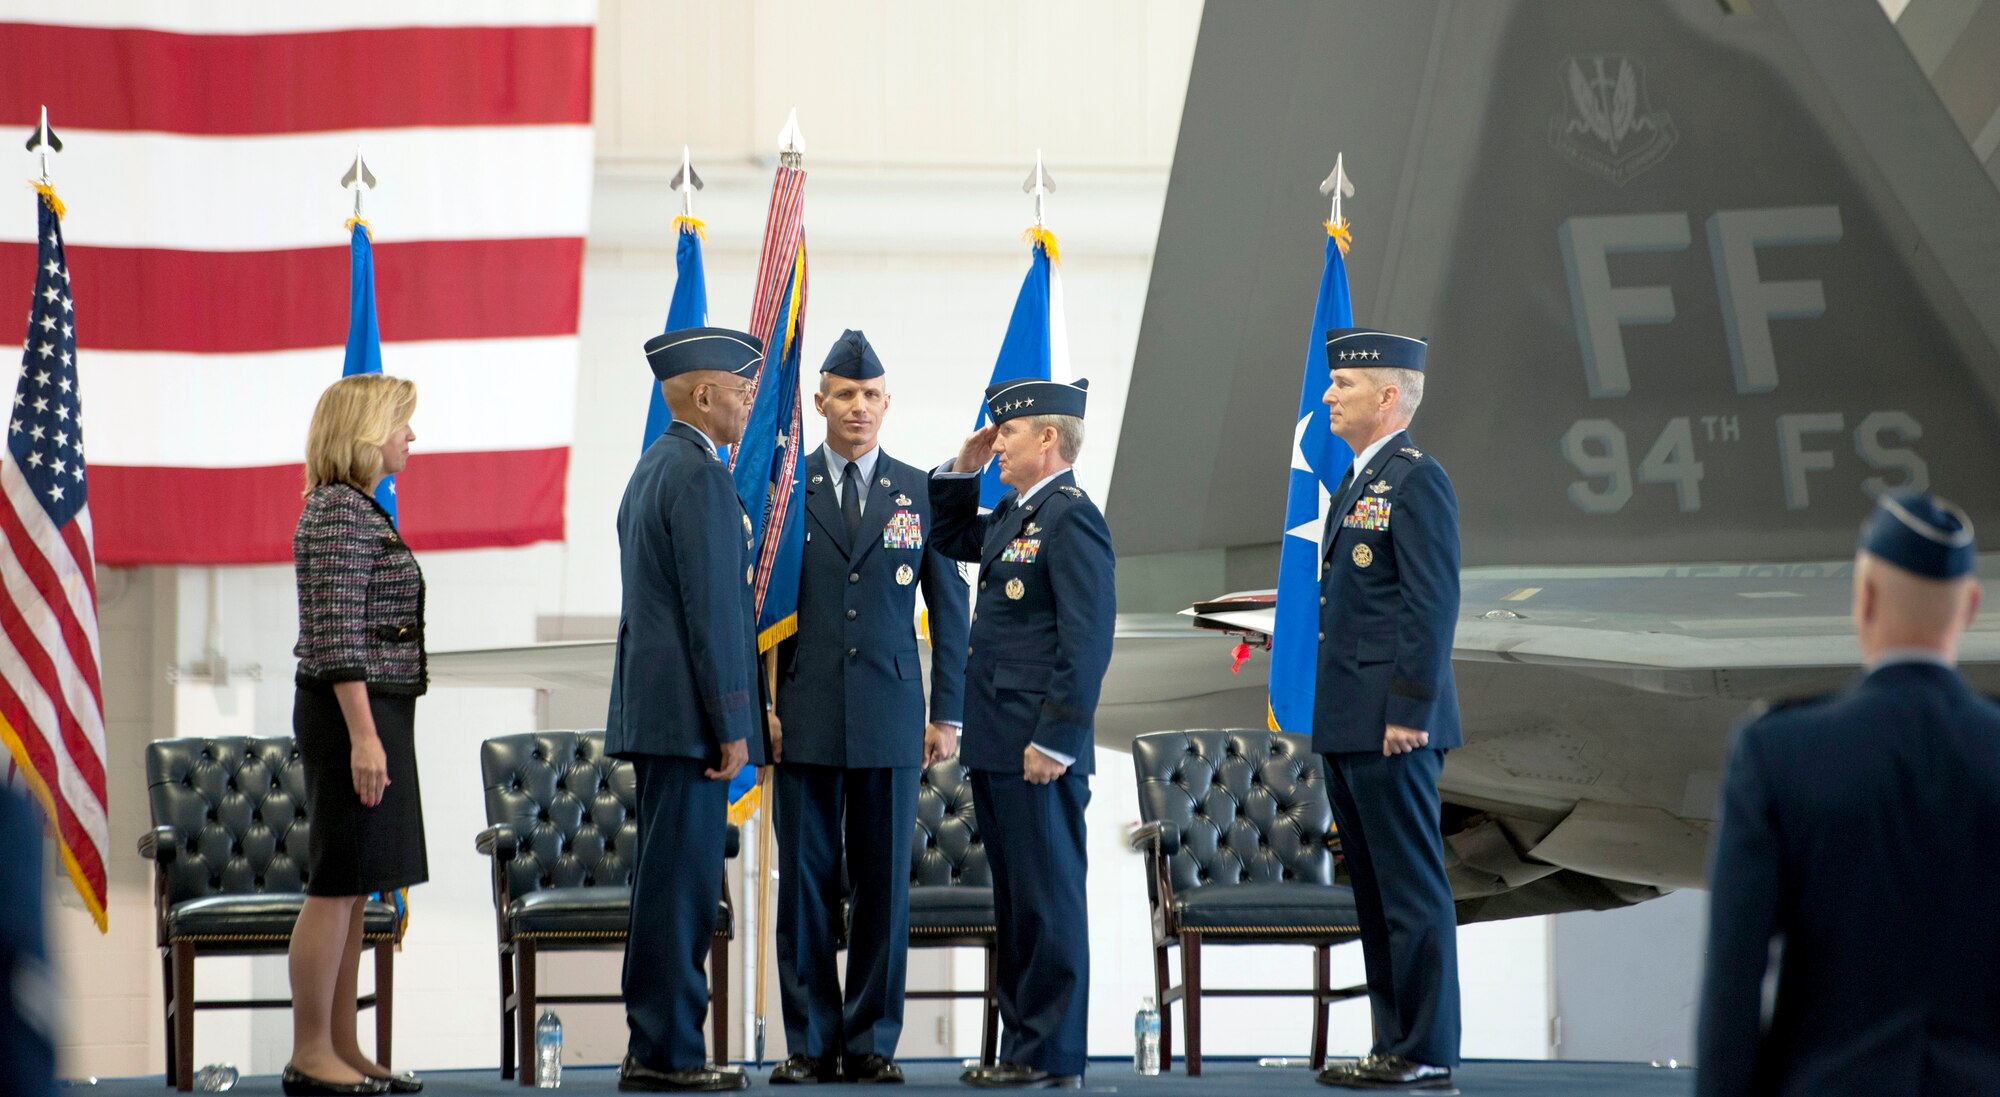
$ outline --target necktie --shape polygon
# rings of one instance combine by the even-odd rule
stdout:
[[[856,463],[850,461],[844,469],[842,477],[841,502],[842,514],[847,538],[851,548],[859,531],[861,521],[861,510],[860,487]]]

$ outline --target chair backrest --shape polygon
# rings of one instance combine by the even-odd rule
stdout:
[[[519,838],[519,852],[509,863],[508,891],[515,898],[546,887],[630,885],[637,847],[636,778],[632,764],[606,755],[602,730],[546,731],[499,736],[483,742],[480,755],[488,824],[510,826]]]
[[[1333,822],[1322,763],[1306,736],[1249,729],[1156,732],[1137,736],[1132,745],[1142,820],[1174,823],[1181,835],[1179,852],[1171,858],[1171,879],[1177,893],[1201,886],[1272,880],[1332,884],[1334,860],[1325,840]]]
[[[911,883],[913,887],[961,886],[990,887],[992,882],[986,852],[979,835],[971,783],[961,763],[955,756],[930,765],[920,775],[915,832],[912,848]]]
[[[177,828],[179,847],[167,869],[166,905],[217,894],[294,893],[302,891],[307,880],[309,821],[303,762],[292,737],[167,738],[148,743],[145,759],[152,824]]]

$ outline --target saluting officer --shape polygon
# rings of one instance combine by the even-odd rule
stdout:
[[[823,364],[814,406],[827,422],[826,444],[806,459],[806,527],[799,600],[799,632],[780,647],[775,787],[780,879],[776,932],[781,995],[790,1057],[770,1075],[773,1083],[904,1081],[894,1056],[903,1024],[911,862],[920,767],[953,754],[961,717],[969,604],[966,582],[929,539],[933,524],[928,474],[882,453],[877,438],[891,401],[880,360],[862,332],[849,330],[836,342]],[[929,611],[932,664],[928,716],[916,634],[915,597],[920,585]],[[844,1007],[837,962],[843,836],[851,907]]]
[[[1085,1067],[1089,956],[1085,895],[1087,779],[1094,769],[1093,720],[1115,630],[1114,555],[1109,530],[1098,507],[1075,485],[1072,467],[1082,447],[1086,384],[1021,380],[998,383],[985,390],[991,424],[970,436],[949,471],[933,473],[934,540],[949,556],[979,564],[978,590],[968,652],[963,757],[968,767],[993,880],[998,934],[996,991],[1004,1029],[998,1064],[969,1070],[960,1079],[977,1087],[1080,1087]],[[997,454],[1002,482],[1012,488],[988,515],[979,515],[979,471]]]
[[[638,838],[623,989],[631,1035],[618,1086],[624,1090],[719,1090],[744,1088],[746,1076],[706,1064],[702,1027],[710,996],[704,973],[723,883],[728,782],[743,765],[763,763],[765,726],[754,629],[750,523],[716,447],[739,442],[750,414],[752,383],[764,354],[757,338],[729,329],[698,327],[648,339],[645,352],[675,421],[638,460],[618,512],[622,602],[606,734],[609,753],[633,761],[638,795]]]
[[[2000,1082],[2000,939],[1992,929],[2000,885],[1984,843],[2000,831],[2000,706],[1970,687],[1955,667],[1960,639],[1981,604],[1973,526],[1962,510],[1925,493],[1882,494],[1855,561],[1852,618],[1866,672],[1838,694],[1773,707],[1741,728],[1727,772],[1712,865],[1707,967],[1698,1032],[1698,1094],[1832,1097],[1992,1093]],[[1766,987],[1774,975],[1775,997],[1766,1007]]]
[[[1327,333],[1330,426],[1356,454],[1331,502],[1321,548],[1321,616],[1312,745],[1329,760],[1331,800],[1357,906],[1375,1038],[1371,1053],[1358,1063],[1331,1065],[1317,1077],[1322,1084],[1371,1089],[1447,1089],[1459,1060],[1460,1022],[1455,909],[1443,862],[1438,781],[1446,751],[1462,743],[1450,658],[1459,606],[1459,540],[1456,496],[1443,467],[1413,444],[1406,430],[1423,397],[1426,344],[1420,339],[1367,329],[1335,329]]]

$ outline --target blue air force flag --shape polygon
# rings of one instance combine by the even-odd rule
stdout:
[[[365,223],[356,220],[351,223],[350,258],[350,322],[342,374],[346,376],[383,371],[373,272],[371,236]],[[376,490],[376,499],[392,520],[399,523],[394,477],[386,476]]]
[[[1269,679],[1270,726],[1275,730],[1309,733],[1314,704],[1321,535],[1332,493],[1354,457],[1350,447],[1331,432],[1328,410],[1322,399],[1330,380],[1325,345],[1326,331],[1354,325],[1344,257],[1348,231],[1343,223],[1328,225],[1324,264],[1308,340],[1291,456]]]
[[[1071,378],[1065,319],[1058,267],[1060,254],[1055,236],[1045,228],[1029,228],[1031,259],[988,385],[1019,379],[1036,379],[1068,382]],[[991,509],[1008,489],[1000,480],[997,462],[989,462],[982,474],[980,505]],[[974,429],[984,428],[991,419],[983,398]]]
[[[677,257],[677,281],[669,304],[664,333],[707,326],[707,299],[702,249],[703,222],[687,216],[677,216],[674,222],[678,230]],[[657,440],[672,421],[672,416],[664,401],[659,384],[649,379],[649,408],[642,443],[642,452]]]

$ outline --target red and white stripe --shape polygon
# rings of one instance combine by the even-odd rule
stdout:
[[[100,929],[106,926],[106,854],[109,838],[105,768],[105,744],[90,510],[86,507],[58,531],[21,473],[11,448],[0,448],[0,582],[6,594],[0,601],[0,720],[10,753],[24,762],[23,770],[51,817],[66,866]]]
[[[10,59],[0,71],[0,131],[27,133],[43,103],[66,146],[51,168],[70,213],[63,223],[74,287],[98,559],[110,565],[285,562],[301,501],[304,432],[318,394],[339,375],[348,317],[347,195],[336,183],[360,145],[382,186],[368,196],[385,370],[418,382],[415,453],[397,485],[404,533],[420,550],[520,544],[563,537],[564,485],[573,431],[579,297],[593,158],[589,111],[594,0],[357,0],[336,5],[271,4],[246,0],[67,0],[59,6],[0,0],[0,34]],[[34,261],[34,222],[0,216],[0,302],[25,299]]]

